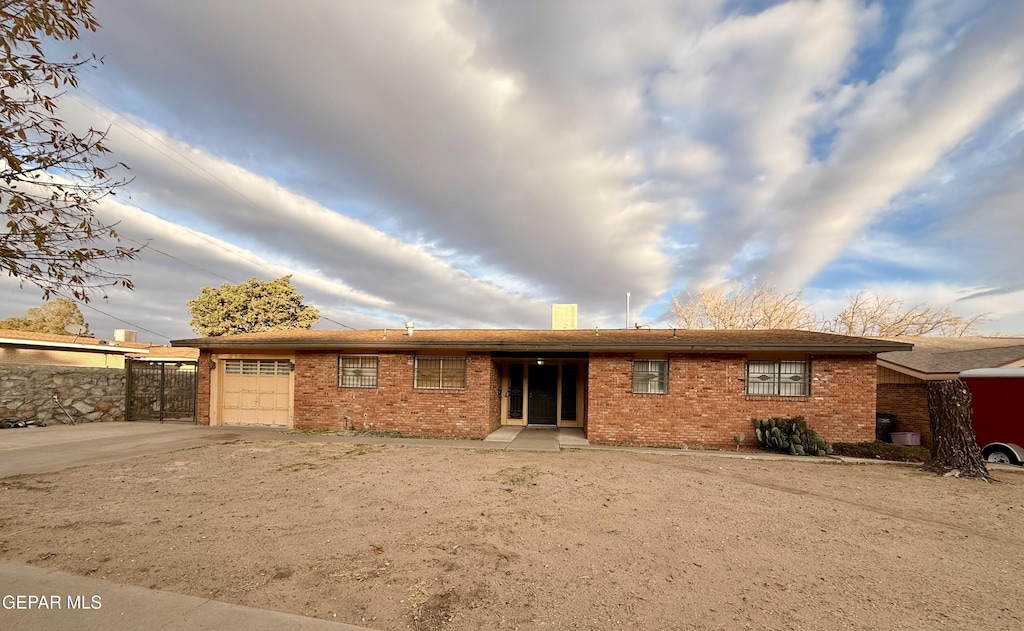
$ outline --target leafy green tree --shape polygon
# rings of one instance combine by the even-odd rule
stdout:
[[[70,325],[77,325],[85,327],[88,336],[88,326],[80,309],[76,302],[70,299],[60,298],[46,303],[40,307],[28,309],[23,317],[14,317],[0,320],[0,329],[6,329],[41,333],[58,334],[62,335],[67,334],[66,328]]]
[[[99,163],[110,152],[104,143],[107,132],[90,129],[81,134],[68,130],[59,115],[58,104],[65,90],[77,87],[76,73],[84,67],[94,67],[100,62],[94,56],[55,61],[45,58],[43,40],[77,40],[80,29],[94,31],[99,27],[91,12],[91,0],[0,0],[0,207],[5,214],[0,232],[0,271],[42,288],[44,297],[67,292],[84,301],[105,286],[133,287],[127,276],[106,269],[113,262],[133,258],[139,250],[120,246],[114,225],[104,223],[94,213],[98,203],[126,183],[111,173],[124,165]]]
[[[288,275],[273,281],[261,281],[255,278],[239,284],[224,283],[219,288],[203,287],[200,296],[188,302],[192,328],[198,334],[204,336],[215,336],[292,329],[309,329],[321,319],[317,308],[302,303],[303,296],[297,292]]]

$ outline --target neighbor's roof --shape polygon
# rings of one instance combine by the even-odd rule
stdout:
[[[0,345],[34,348],[42,348],[60,350],[110,353],[114,354],[141,353],[148,354],[147,345],[115,343],[90,337],[63,335],[0,329]]]
[[[913,350],[883,352],[878,357],[879,365],[921,378],[940,376],[944,378],[955,378],[956,374],[969,369],[1002,367],[1024,360],[1024,338],[1016,337],[900,337],[887,339],[894,341],[905,341],[913,343]]]
[[[671,329],[493,330],[485,329],[455,330],[451,329],[415,330],[411,337],[404,329],[369,330],[291,330],[171,341],[172,346],[187,346],[208,350],[286,350],[349,349],[410,350],[445,349],[522,352],[623,351],[654,350],[665,351],[714,352],[787,351],[862,354],[911,349],[907,343],[793,330],[675,330]]]
[[[149,346],[145,349],[148,355],[138,357],[149,361],[175,360],[180,361],[197,361],[199,354],[199,349],[188,347],[154,346]]]

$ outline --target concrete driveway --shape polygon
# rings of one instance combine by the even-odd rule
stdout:
[[[230,429],[205,427],[182,423],[109,422],[87,424],[21,428],[0,430],[0,477],[49,472],[76,466],[105,463],[141,456],[201,446],[213,442],[238,439],[240,435]]]

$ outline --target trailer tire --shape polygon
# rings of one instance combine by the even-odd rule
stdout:
[[[986,462],[1016,465],[1021,465],[1014,453],[1007,447],[995,445],[986,449],[984,454]]]

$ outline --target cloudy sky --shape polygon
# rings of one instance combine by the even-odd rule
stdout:
[[[987,331],[1024,332],[1024,6],[1020,0],[865,1],[672,0],[274,0],[93,0],[101,29],[71,46],[104,57],[104,65],[81,76],[81,89],[64,99],[62,114],[73,124],[109,128],[111,148],[133,178],[121,200],[99,210],[127,238],[149,247],[124,269],[137,285],[82,308],[95,333],[136,327],[145,341],[192,337],[186,303],[205,286],[292,274],[299,291],[329,319],[321,327],[479,327],[548,328],[551,302],[578,303],[580,326],[623,327],[626,292],[631,293],[631,321],[667,326],[672,295],[731,277],[802,289],[819,312],[831,316],[849,294],[865,289],[888,292],[912,303],[947,304],[963,314],[988,313]],[[1,318],[40,304],[39,289],[0,278]]]

